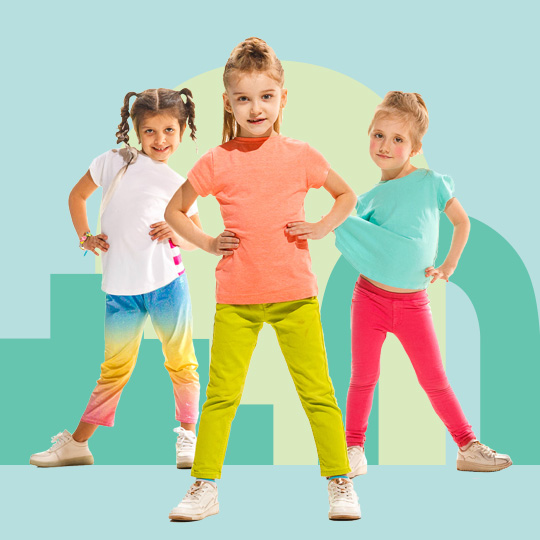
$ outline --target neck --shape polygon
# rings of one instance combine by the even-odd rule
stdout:
[[[261,138],[279,136],[279,132],[278,134],[272,127],[272,130],[260,135],[254,135],[250,133],[246,133],[241,129],[237,136],[239,137],[248,138]]]
[[[381,181],[387,181],[397,179],[406,176],[417,169],[417,168],[410,163],[410,160],[407,161],[401,168],[395,169],[381,170]]]

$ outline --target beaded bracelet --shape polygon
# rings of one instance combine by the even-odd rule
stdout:
[[[86,251],[86,250],[83,246],[84,243],[89,237],[94,236],[89,232],[91,231],[86,231],[80,238],[79,244],[79,248],[84,251]]]

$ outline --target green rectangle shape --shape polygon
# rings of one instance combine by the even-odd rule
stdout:
[[[273,405],[240,405],[237,410],[236,417],[233,421],[225,461],[225,465],[273,465]]]

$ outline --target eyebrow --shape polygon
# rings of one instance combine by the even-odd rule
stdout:
[[[259,93],[261,93],[263,94],[271,92],[275,92],[275,89],[267,89],[269,90],[264,90]],[[237,93],[233,93],[233,95],[245,95],[248,93],[246,92],[235,92]]]

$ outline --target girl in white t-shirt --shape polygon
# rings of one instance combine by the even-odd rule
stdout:
[[[173,384],[176,416],[182,425],[177,428],[177,468],[189,468],[192,464],[196,439],[195,432],[199,406],[199,382],[192,338],[192,322],[190,296],[179,249],[196,249],[193,245],[180,238],[164,221],[164,211],[171,197],[185,180],[166,164],[180,143],[187,123],[191,131],[191,138],[195,139],[194,104],[190,90],[151,89],[140,93],[130,92],[125,96],[116,143],[126,142],[127,148],[110,150],[94,159],[86,173],[74,187],[69,198],[69,206],[74,226],[80,239],[80,248],[98,255],[97,248],[103,253],[103,289],[106,293],[105,342],[105,360],[101,367],[101,375],[79,424],[72,436],[67,430],[52,438],[53,446],[48,450],[31,456],[30,463],[42,467],[93,464],[93,457],[88,447],[88,441],[99,425],[112,426],[118,401],[135,365],[145,322],[149,315],[163,347],[165,363]],[[101,216],[102,234],[90,235],[85,201],[100,185],[103,189]],[[140,152],[129,146],[129,116],[142,146]],[[196,204],[189,211],[189,218],[200,228]],[[130,112],[129,103],[132,96],[136,96]]]

